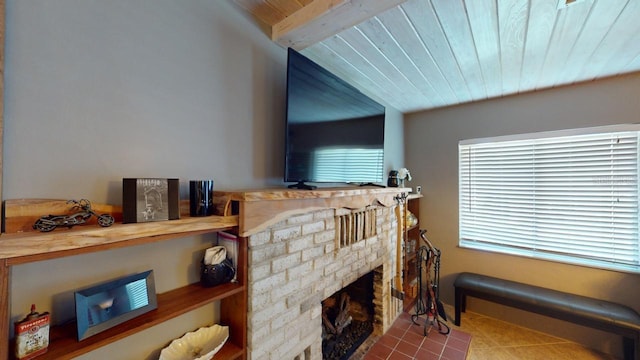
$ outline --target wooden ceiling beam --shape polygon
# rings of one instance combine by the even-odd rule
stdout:
[[[407,0],[312,0],[307,5],[273,25],[271,35],[272,40],[285,47],[291,47],[297,50],[301,50],[362,22],[406,1]]]
[[[313,0],[313,1],[286,17],[281,21],[273,25],[272,28],[271,38],[274,41],[291,31],[305,25],[311,21],[324,15],[332,9],[344,5],[347,0]]]
[[[263,0],[233,0],[236,4],[243,8],[256,19],[260,21],[264,25],[268,26],[270,29],[274,24],[283,20],[287,15],[280,9],[272,5],[268,2]]]

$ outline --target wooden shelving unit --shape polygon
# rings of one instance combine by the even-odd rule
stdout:
[[[137,224],[115,224],[107,229],[94,226],[80,227],[70,230],[62,229],[47,233],[34,232],[15,234],[1,234],[0,239],[0,294],[0,339],[5,339],[5,346],[0,346],[0,359],[13,359],[12,342],[9,338],[10,321],[9,286],[11,267],[15,265],[149,243],[172,240],[199,234],[238,229],[238,216],[211,216],[194,218],[187,217],[177,220]],[[37,359],[69,359],[91,351],[216,301],[220,301],[221,323],[230,326],[230,338],[215,358],[230,359],[246,358],[247,292],[247,246],[245,238],[240,238],[240,243],[237,270],[238,283],[230,283],[206,289],[198,284],[191,284],[158,295],[158,308],[124,323],[81,341],[77,341],[75,324],[53,327],[50,333],[50,343],[47,353]],[[183,334],[176,334],[177,338]]]
[[[403,261],[403,284],[405,296],[404,304],[406,308],[411,306],[415,300],[415,297],[410,295],[412,294],[411,287],[415,281],[417,276],[416,264],[416,250],[421,246],[420,237],[420,226],[419,221],[416,225],[406,228],[404,233],[405,237],[405,245]],[[424,196],[417,194],[412,194],[407,197],[406,205],[406,209],[415,215],[419,220],[420,216],[420,199]],[[415,251],[407,252],[406,248],[412,240],[416,240]]]

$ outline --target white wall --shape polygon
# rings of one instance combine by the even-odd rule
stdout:
[[[640,111],[640,73],[619,78],[464,105],[432,111],[405,115],[406,161],[414,176],[411,186],[422,185],[424,197],[420,204],[420,227],[428,230],[429,239],[442,251],[441,294],[446,302],[453,304],[453,282],[457,273],[464,271],[475,272],[622,303],[640,311],[640,275],[629,274],[458,248],[458,194],[457,145],[460,140],[474,138],[601,125],[638,122]],[[620,355],[621,349],[619,337],[480,301],[470,298],[469,309],[486,313],[582,343],[604,351]]]
[[[286,50],[274,44],[230,1],[190,0],[186,1],[154,0],[79,1],[75,0],[7,0],[3,182],[4,199],[26,198],[87,199],[98,203],[121,204],[121,182],[123,177],[176,177],[181,179],[181,199],[188,198],[187,180],[213,178],[217,190],[282,186],[284,135],[284,98],[286,74]],[[197,280],[197,264],[204,250],[216,238],[210,235],[42,262],[14,267],[11,286],[12,320],[21,319],[34,302],[40,311],[52,311],[53,322],[64,322],[73,316],[73,291],[78,288],[154,268],[158,293]],[[91,353],[82,358],[157,359],[158,350],[171,340],[216,318],[215,305],[191,313]],[[387,169],[403,162],[402,142],[390,142],[386,154]],[[402,135],[402,114],[388,108],[389,140]]]

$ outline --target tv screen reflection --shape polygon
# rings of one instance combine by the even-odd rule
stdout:
[[[75,293],[78,340],[82,340],[147,312],[157,308],[157,302],[153,277],[153,270],[129,276],[79,291]]]
[[[93,326],[100,323],[134,310],[141,308],[149,304],[147,293],[146,280],[141,279],[108,291],[95,294],[88,297],[89,306],[87,308],[87,314],[89,326]]]

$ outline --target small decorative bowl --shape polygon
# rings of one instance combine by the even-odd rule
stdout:
[[[165,347],[160,354],[159,360],[210,360],[222,347],[229,337],[229,327],[216,324],[209,327],[203,327],[194,332],[188,332],[180,338],[172,341],[169,346]]]

